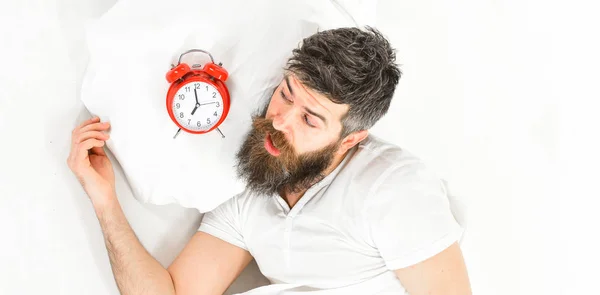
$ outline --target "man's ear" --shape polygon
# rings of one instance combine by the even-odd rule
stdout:
[[[353,132],[345,137],[342,141],[340,145],[340,150],[339,148],[338,153],[342,154],[346,152],[355,146],[363,140],[368,136],[368,130],[362,130],[354,132]]]

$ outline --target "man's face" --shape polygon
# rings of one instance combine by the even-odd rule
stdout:
[[[307,188],[322,177],[323,171],[329,167],[336,156],[340,151],[340,134],[342,129],[341,118],[348,110],[348,106],[331,102],[328,98],[305,87],[292,75],[288,75],[276,89],[265,112],[260,116],[253,118],[253,127],[238,154],[238,170],[240,174],[247,182],[250,189],[259,194],[268,194],[299,191]]]

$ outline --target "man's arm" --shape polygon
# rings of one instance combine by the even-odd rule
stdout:
[[[196,233],[168,270],[166,269],[144,249],[128,223],[116,198],[102,210],[97,212],[104,236],[114,276],[122,295],[147,294],[159,294],[163,295],[174,294],[180,295],[195,294],[223,294],[229,286],[247,265],[252,258],[249,252],[205,233],[200,232]]]
[[[414,295],[470,295],[472,293],[468,276],[462,253],[458,244],[454,243],[450,247],[438,254],[422,262],[412,266],[396,270],[395,273],[409,294]]]
[[[81,184],[92,203],[101,226],[113,273],[120,292],[124,295],[135,295],[139,294],[152,295],[222,294],[252,259],[249,252],[207,234],[201,233],[196,234],[168,270],[149,254],[140,243],[126,219],[115,193],[115,182],[113,169],[110,161],[103,149],[104,143],[110,137],[106,132],[111,126],[107,123],[100,123],[100,118],[92,118],[73,130],[71,149],[67,163]]]
[[[217,294],[222,295],[226,290],[239,275],[252,259],[252,257],[249,252],[204,232],[197,232],[192,239],[168,269],[172,277],[177,295]]]
[[[125,295],[144,294],[157,294],[172,295],[176,294],[171,275],[157,260],[152,257],[140,243],[126,219],[116,197],[111,197],[112,200],[106,203],[106,207],[97,210],[97,216],[101,226],[114,277],[121,294]]]

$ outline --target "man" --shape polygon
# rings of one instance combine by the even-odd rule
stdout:
[[[253,118],[253,127],[237,154],[239,175],[248,182],[246,190],[205,215],[199,230],[168,269],[163,268],[140,244],[124,216],[115,194],[112,166],[102,148],[110,125],[93,118],[75,129],[68,164],[90,197],[101,225],[115,278],[122,294],[222,294],[253,258],[272,285],[260,288],[266,294],[421,294],[471,294],[470,285],[461,251],[456,241],[463,232],[452,216],[442,184],[418,159],[406,151],[369,135],[368,130],[387,112],[401,73],[395,62],[395,55],[387,40],[375,29],[345,28],[321,32],[306,38],[288,62],[282,82],[275,90],[265,110]]]

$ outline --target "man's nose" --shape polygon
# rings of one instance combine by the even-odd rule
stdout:
[[[285,134],[288,134],[291,127],[292,121],[292,116],[291,111],[287,111],[289,112],[283,112],[279,113],[273,117],[273,121],[272,119],[274,129],[275,129]]]

